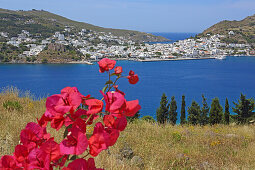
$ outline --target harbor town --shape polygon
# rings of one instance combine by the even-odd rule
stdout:
[[[220,40],[227,35],[212,35],[208,34],[202,37],[193,37],[175,42],[143,43],[138,43],[128,38],[121,36],[116,36],[110,33],[92,31],[92,30],[83,29],[76,33],[72,31],[72,27],[66,26],[63,32],[56,32],[53,36],[43,39],[37,36],[31,35],[28,31],[24,30],[15,37],[9,37],[7,32],[0,32],[1,40],[5,41],[1,43],[9,46],[13,46],[17,48],[22,48],[21,53],[17,54],[17,56],[7,61],[13,63],[21,63],[34,61],[34,63],[39,63],[37,57],[44,51],[57,51],[58,54],[62,52],[71,51],[80,57],[72,57],[72,61],[69,60],[68,63],[83,63],[90,64],[90,62],[97,61],[102,58],[107,57],[122,60],[147,61],[165,61],[174,60],[197,59],[223,59],[229,55],[235,55],[250,56],[255,55],[255,51],[250,44],[245,44],[225,43]],[[230,31],[228,36],[232,36],[236,32]],[[0,60],[5,63],[5,57],[2,56]],[[0,48],[0,55],[4,48]],[[59,61],[62,63],[68,61]]]

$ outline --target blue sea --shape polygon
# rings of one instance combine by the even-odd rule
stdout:
[[[192,100],[196,100],[200,105],[202,100],[201,95],[204,94],[207,99],[209,104],[214,97],[219,97],[223,107],[227,96],[231,107],[234,100],[236,103],[241,93],[246,94],[248,98],[255,97],[255,77],[255,57],[237,57],[229,56],[224,60],[191,60],[179,61],[145,62],[117,61],[117,65],[122,66],[125,74],[127,75],[130,69],[139,75],[140,81],[135,85],[130,85],[125,77],[119,81],[119,89],[125,92],[127,100],[132,100],[139,99],[142,108],[141,112],[142,116],[149,115],[155,117],[157,108],[159,107],[160,100],[163,93],[167,95],[170,101],[171,96],[175,96],[178,106],[178,114],[180,113],[181,101],[181,97],[184,93],[186,97],[186,111]],[[100,98],[102,97],[99,90],[103,88],[105,82],[108,78],[106,74],[99,73],[98,65],[68,64],[0,64],[0,89],[9,86],[14,86],[23,91],[30,91],[36,98],[45,97],[53,94],[60,93],[61,89],[67,86],[76,86],[80,91],[84,95],[90,94],[95,97]]]

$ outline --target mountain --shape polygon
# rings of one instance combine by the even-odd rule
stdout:
[[[255,44],[255,15],[251,16],[249,16],[244,19],[240,21],[235,21],[237,20],[231,21],[229,21],[225,20],[218,23],[205,30],[202,34],[202,35],[211,34],[219,34],[226,35],[226,37],[222,39],[223,41],[231,43],[231,42],[236,43],[250,43]]]
[[[42,10],[35,10],[35,9],[28,11],[19,10],[17,11],[9,10],[0,8],[0,32],[8,32],[10,36],[15,36],[23,30],[26,30],[33,34],[40,33],[44,37],[50,36],[54,34],[54,32],[59,31],[63,31],[66,25],[67,26],[71,27],[77,30],[85,29],[94,31],[99,32],[104,32],[108,33],[110,32],[114,35],[118,36],[122,36],[128,39],[138,42],[151,42],[170,41],[165,38],[142,32],[127,30],[117,29],[105,28],[96,26],[86,23],[74,21],[58,15]]]

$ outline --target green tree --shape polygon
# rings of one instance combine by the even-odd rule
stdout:
[[[35,62],[37,60],[35,56],[32,56],[31,59],[32,62]]]
[[[185,101],[185,97],[183,94],[182,99],[181,111],[180,124],[185,124],[186,122],[186,116],[185,109],[186,105]]]
[[[175,125],[177,120],[177,106],[176,101],[174,96],[172,96],[171,101],[169,107],[170,105],[169,114],[169,120],[172,125]]]
[[[209,117],[209,123],[212,125],[222,123],[223,113],[223,109],[221,105],[220,106],[219,97],[218,99],[217,97],[212,100],[212,101]]]
[[[225,124],[229,124],[229,116],[230,118],[229,105],[228,100],[226,97],[225,106],[224,119]]]
[[[41,63],[42,62],[44,64],[48,63],[48,61],[46,58],[42,59]]]
[[[29,62],[31,62],[31,58],[30,57],[26,57],[26,61]]]
[[[200,116],[201,112],[199,104],[193,100],[191,105],[192,106],[188,107],[188,123],[195,125],[199,123]]]
[[[241,93],[240,100],[239,98],[238,103],[233,102],[235,106],[235,107],[232,108],[234,113],[238,113],[237,114],[235,118],[238,123],[243,124],[247,123],[252,119],[254,118],[254,111],[253,113],[254,107],[254,100],[253,98],[249,99],[246,99],[246,96],[242,94]]]
[[[168,107],[169,109],[167,97],[164,92],[161,98],[160,105],[160,106],[157,110],[156,117],[157,115],[157,122],[161,124],[166,123],[168,119]]]
[[[203,107],[201,109],[200,122],[199,120],[200,125],[204,125],[208,124],[208,118],[209,110],[210,110],[208,105],[206,99],[202,93],[202,103]]]

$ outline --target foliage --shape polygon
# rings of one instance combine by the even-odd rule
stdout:
[[[164,92],[161,98],[160,105],[160,106],[157,110],[156,114],[157,118],[157,122],[161,124],[163,124],[167,122],[168,120],[168,111],[169,109],[167,97]]]
[[[230,118],[229,105],[227,97],[225,101],[225,106],[224,119],[225,124],[227,124],[228,125],[230,121]]]
[[[177,106],[176,101],[174,96],[172,96],[171,99],[169,106],[169,122],[173,125],[175,125],[177,120]]]
[[[211,105],[210,113],[209,114],[209,123],[212,125],[222,123],[223,117],[223,109],[221,105],[220,106],[219,97],[218,99],[217,97],[213,99]]]
[[[185,124],[186,122],[186,116],[185,109],[186,105],[185,101],[185,97],[183,94],[182,99],[181,111],[180,124]]]
[[[152,116],[144,116],[140,119],[151,123],[155,123],[156,122]]]
[[[43,63],[41,64],[47,64],[48,62],[49,61],[45,58],[43,58],[41,62]]]
[[[236,119],[237,122],[241,124],[247,123],[254,118],[254,100],[253,98],[249,99],[246,99],[246,96],[242,94],[241,95],[239,100],[238,98],[238,103],[233,102],[235,106],[235,107],[232,108],[234,113],[236,113],[237,114]]]
[[[199,124],[200,116],[201,112],[199,104],[193,100],[191,105],[192,106],[188,107],[188,123],[195,125]]]
[[[21,104],[17,101],[10,101],[8,100],[3,103],[3,107],[7,110],[11,111],[15,110],[20,111],[22,110],[22,108]]]
[[[174,141],[175,142],[180,142],[182,138],[182,135],[180,133],[176,132],[172,133],[172,138]]]
[[[199,122],[200,125],[204,125],[208,124],[208,117],[210,108],[209,107],[207,103],[206,99],[202,93],[202,103],[203,107],[201,109],[201,114]]]

